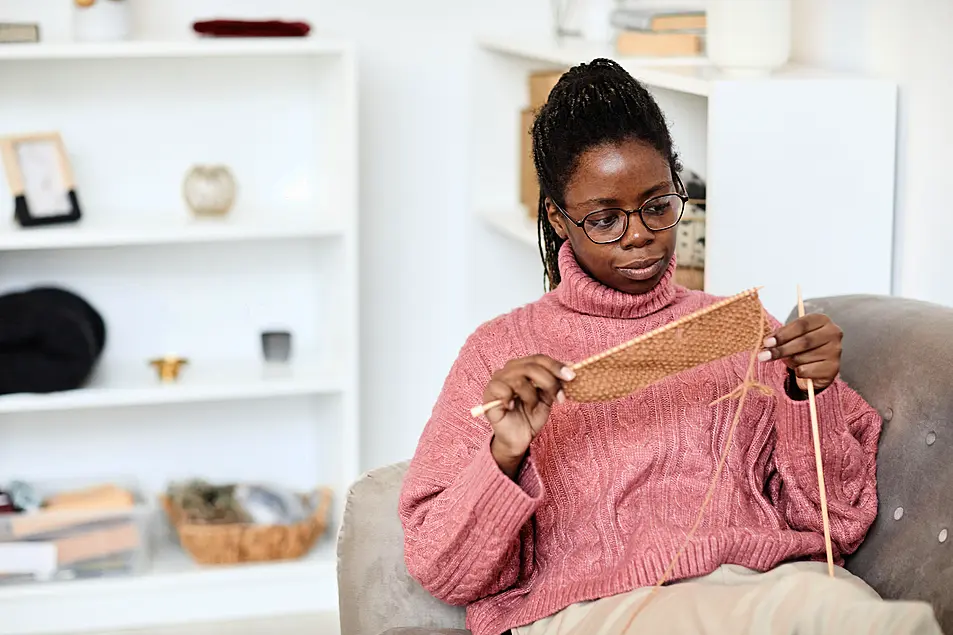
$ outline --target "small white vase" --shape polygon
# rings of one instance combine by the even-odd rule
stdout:
[[[196,216],[222,216],[229,212],[235,201],[237,188],[235,179],[229,168],[223,165],[196,165],[191,168],[185,178],[183,185],[183,195],[188,206]]]
[[[791,50],[791,0],[709,0],[706,6],[707,20],[706,46],[708,58],[715,66],[728,71],[757,74],[766,73],[785,65],[789,61]]]
[[[86,0],[74,1],[73,14],[73,34],[76,41],[92,42],[117,41],[128,39],[131,33],[132,18],[131,13],[131,0],[93,0],[91,4]]]

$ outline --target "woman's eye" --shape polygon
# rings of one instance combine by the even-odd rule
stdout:
[[[592,227],[601,229],[613,226],[614,224],[618,222],[619,218],[616,214],[608,213],[606,214],[602,214],[591,216],[587,219],[588,224]]]
[[[669,205],[665,204],[660,204],[662,205],[657,205],[646,208],[643,209],[643,212],[652,215],[657,216],[661,216],[666,214],[669,210]]]

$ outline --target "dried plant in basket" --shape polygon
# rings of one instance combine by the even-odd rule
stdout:
[[[168,488],[169,503],[178,509],[183,522],[198,524],[221,524],[246,523],[252,520],[235,499],[235,485],[216,485],[200,480],[193,480],[178,484],[174,484]]]
[[[307,503],[311,513],[305,519],[289,524],[252,524],[235,499],[235,486],[213,486],[201,481],[194,481],[183,486],[173,486],[160,500],[179,538],[181,545],[198,563],[209,565],[283,560],[300,558],[312,548],[317,540],[327,529],[332,493],[329,488],[320,488],[311,495],[302,497]]]

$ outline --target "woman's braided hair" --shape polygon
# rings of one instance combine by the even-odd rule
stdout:
[[[606,59],[597,59],[575,66],[564,74],[552,90],[546,103],[537,113],[532,128],[533,155],[540,191],[538,210],[538,237],[540,254],[544,267],[544,284],[550,291],[559,285],[558,252],[563,242],[549,222],[545,202],[548,196],[562,206],[565,188],[575,169],[580,156],[589,149],[604,144],[634,139],[647,143],[668,160],[675,178],[681,168],[664,116],[650,93],[616,62]]]

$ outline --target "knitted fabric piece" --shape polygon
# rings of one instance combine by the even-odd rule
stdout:
[[[764,311],[755,288],[723,300],[574,365],[576,378],[563,386],[568,399],[580,402],[606,401],[622,397],[672,375],[735,354],[759,349],[763,330]]]

